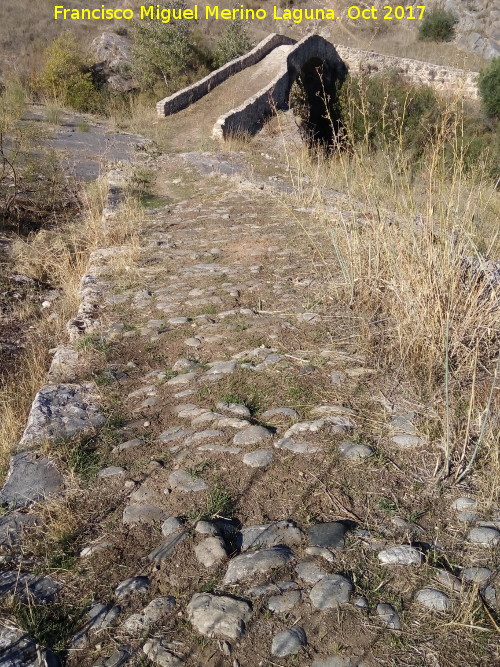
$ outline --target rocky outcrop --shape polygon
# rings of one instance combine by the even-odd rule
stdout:
[[[100,36],[94,39],[91,45],[91,50],[96,62],[93,67],[93,71],[96,76],[105,80],[108,87],[115,92],[129,92],[138,88],[138,84],[133,78],[130,73],[130,45],[129,40],[125,37],[112,32],[103,32]]]

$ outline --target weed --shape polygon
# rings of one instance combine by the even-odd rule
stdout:
[[[35,639],[38,644],[52,649],[59,657],[64,658],[67,644],[81,623],[88,605],[88,601],[84,601],[78,606],[57,602],[46,604],[36,604],[32,602],[24,602],[16,601],[13,606],[12,613],[22,629]]]
[[[78,338],[75,344],[75,348],[79,351],[87,352],[88,351],[93,350],[101,352],[105,354],[109,353],[111,349],[111,345],[100,336],[92,334],[84,334]]]

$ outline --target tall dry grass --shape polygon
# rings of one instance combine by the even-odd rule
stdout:
[[[110,222],[103,223],[102,212],[107,191],[107,184],[104,178],[97,182],[87,185],[80,195],[80,210],[75,212],[74,216],[51,230],[41,230],[26,239],[17,238],[13,245],[13,262],[12,271],[25,274],[33,278],[48,282],[59,291],[60,296],[55,302],[49,318],[37,305],[26,306],[23,312],[17,312],[15,316],[31,329],[25,348],[17,360],[14,372],[7,377],[0,389],[0,473],[2,477],[6,472],[9,458],[24,428],[29,409],[35,394],[46,381],[46,376],[51,357],[50,349],[66,340],[66,323],[78,311],[80,282],[84,272],[91,252],[97,248],[119,245],[125,245],[131,249],[126,258],[129,264],[134,261],[143,219],[143,209],[134,195],[128,196],[120,208],[119,215]]]
[[[343,304],[359,324],[361,340],[379,367],[412,384],[417,395],[434,415],[436,423],[431,436],[436,446],[436,472],[443,477],[454,476],[457,481],[481,469],[489,472],[483,478],[485,492],[491,499],[497,492],[500,478],[499,427],[500,285],[491,283],[484,259],[500,257],[500,194],[481,163],[470,169],[464,151],[461,100],[450,100],[436,131],[432,133],[418,169],[405,147],[402,135],[376,150],[371,150],[367,142],[348,142],[329,155],[302,150],[288,155],[298,200],[316,206],[321,241],[312,239],[331,271],[330,297],[338,304]],[[348,135],[354,119],[347,114],[345,127]]]

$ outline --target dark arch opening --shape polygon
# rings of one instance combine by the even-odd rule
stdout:
[[[313,57],[303,65],[291,87],[289,98],[289,106],[293,111],[298,121],[301,134],[310,147],[321,146],[328,149],[334,145],[340,129],[340,116],[337,99],[337,88],[342,82],[345,77],[345,72],[339,68],[330,66],[319,58]]]

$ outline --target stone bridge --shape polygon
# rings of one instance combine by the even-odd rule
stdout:
[[[325,115],[322,105],[318,104],[324,86],[326,90],[336,81],[344,78],[348,71],[370,74],[384,70],[391,70],[400,73],[413,83],[429,85],[444,93],[461,93],[464,97],[477,98],[477,73],[423,62],[405,58],[398,58],[345,47],[335,47],[323,37],[315,34],[309,35],[298,42],[283,35],[271,34],[249,52],[225,65],[194,84],[158,102],[157,111],[160,117],[171,116],[194,105],[200,114],[192,113],[190,123],[193,127],[204,126],[210,121],[212,138],[223,139],[235,134],[255,134],[261,127],[265,119],[275,111],[288,108],[290,92],[294,81],[300,76],[312,110],[312,122],[320,124]]]

